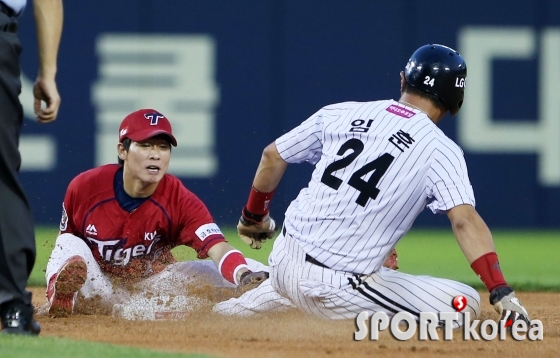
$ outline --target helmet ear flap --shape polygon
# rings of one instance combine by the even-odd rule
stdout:
[[[464,101],[464,90],[466,82],[467,70],[466,64],[463,58],[458,52],[451,48],[446,46],[435,44],[429,44],[418,48],[411,56],[405,68],[405,79],[409,85],[419,90],[432,94],[444,103],[453,116],[458,112]]]
[[[461,108],[464,101],[462,100],[461,100],[458,102],[457,109],[455,112],[451,113],[451,115],[455,115],[460,109]]]

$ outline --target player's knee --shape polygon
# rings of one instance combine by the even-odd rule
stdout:
[[[479,294],[475,289],[471,288],[467,293],[466,291],[467,302],[467,306],[464,311],[470,312],[471,316],[472,319],[479,318],[481,314],[481,299]]]
[[[250,270],[254,272],[261,271],[270,272],[270,267],[265,265],[260,262],[250,258],[246,258],[246,261],[248,265]]]
[[[81,242],[81,239],[74,235],[69,233],[64,233],[60,235],[59,235],[56,240],[57,244],[62,245],[75,242],[76,240],[80,240]]]

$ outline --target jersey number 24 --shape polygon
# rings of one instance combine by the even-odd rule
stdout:
[[[349,185],[361,193],[356,200],[356,203],[361,206],[365,206],[370,198],[375,201],[380,191],[376,186],[391,164],[395,157],[388,153],[384,153],[376,159],[366,164],[352,174],[348,182]],[[347,156],[328,165],[321,178],[321,182],[333,189],[337,191],[343,182],[340,178],[336,177],[332,173],[348,166],[357,158],[364,148],[363,142],[355,137],[345,142],[338,151],[337,155],[344,155],[349,149],[353,152]],[[366,182],[362,177],[373,171],[375,171]]]

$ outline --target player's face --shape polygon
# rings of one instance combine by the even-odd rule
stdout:
[[[164,176],[168,169],[171,153],[170,143],[166,140],[162,138],[155,137],[141,142],[136,142],[132,141],[129,149],[126,153],[125,167],[127,172],[126,176],[132,179],[141,181],[143,185],[157,184]]]

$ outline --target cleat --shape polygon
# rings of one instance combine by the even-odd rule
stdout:
[[[65,317],[72,315],[78,292],[85,283],[87,276],[87,266],[85,260],[79,256],[71,256],[65,263],[59,271],[50,278],[47,291],[48,307],[48,316],[52,318]]]

